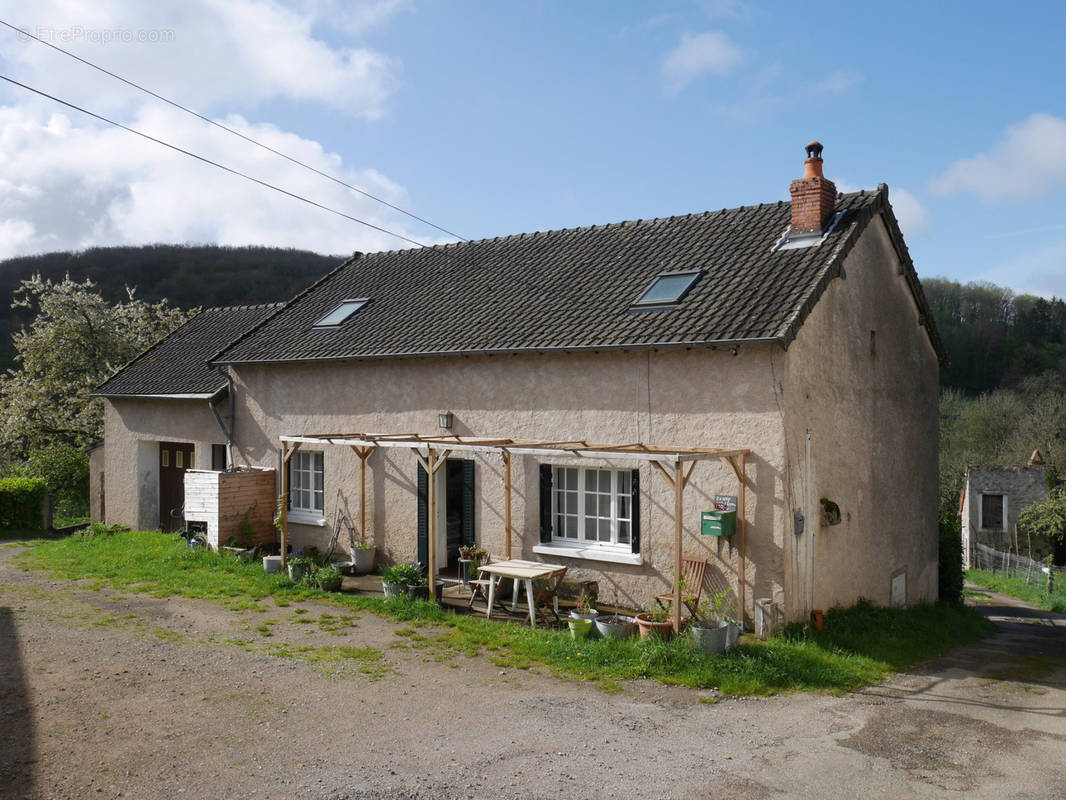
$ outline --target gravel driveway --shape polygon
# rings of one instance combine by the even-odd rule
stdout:
[[[870,797],[1063,798],[1066,781],[1066,619],[991,596],[984,612],[999,620],[997,634],[885,684],[841,697],[797,695],[763,699],[733,699],[638,680],[609,693],[595,684],[555,678],[546,671],[497,667],[489,656],[453,656],[432,646],[433,628],[415,628],[312,603],[235,612],[212,602],[127,595],[23,572],[11,563],[17,549],[0,549],[0,798],[522,798],[847,798]]]

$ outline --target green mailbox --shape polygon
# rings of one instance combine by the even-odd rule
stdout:
[[[736,530],[736,511],[703,511],[702,518],[701,534],[707,536],[720,536],[729,537],[734,535]]]

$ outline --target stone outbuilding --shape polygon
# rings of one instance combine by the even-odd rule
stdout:
[[[1050,492],[1049,471],[1037,450],[1026,466],[971,466],[967,468],[960,509],[964,567],[969,568],[975,564],[974,554],[976,545],[980,544],[1002,552],[1012,552],[1039,560],[1052,552],[1052,544],[1042,539],[1034,540],[1018,531],[1017,521],[1020,514],[1031,505],[1047,498]]]
[[[416,560],[432,527],[438,568],[454,570],[459,544],[477,542],[498,558],[508,547],[507,519],[513,519],[514,557],[566,564],[572,576],[597,580],[602,598],[641,607],[669,588],[676,562],[676,523],[685,556],[708,559],[706,592],[729,588],[752,620],[756,598],[772,602],[790,620],[865,597],[885,605],[935,600],[937,593],[937,464],[939,339],[885,187],[840,195],[822,172],[821,146],[814,142],[788,202],[355,256],[282,306],[258,312],[236,333],[223,309],[190,322],[218,347],[181,350],[210,381],[191,389],[148,352],[104,385],[107,520],[152,528],[167,520],[159,489],[161,449],[190,446],[199,465],[229,439],[231,463],[287,471],[288,518],[294,546],[318,546],[364,534],[376,544],[380,561]],[[698,449],[743,454],[741,469],[711,457],[694,465],[676,515],[674,487],[662,478]],[[424,448],[378,447],[361,457],[343,442],[422,436]],[[735,509],[741,495],[734,536],[702,524],[706,512]],[[431,482],[421,462],[432,445],[446,460]],[[522,441],[551,445],[549,453],[505,444]],[[361,509],[360,478],[365,465],[366,507]],[[185,328],[159,346],[164,349],[189,334]],[[436,507],[436,525],[427,525],[428,505]],[[459,444],[497,442],[479,451]]]

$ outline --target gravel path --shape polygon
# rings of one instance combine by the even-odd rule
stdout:
[[[344,616],[335,607],[306,603],[239,613],[205,601],[126,595],[22,572],[13,563],[17,548],[0,549],[0,798],[412,798],[670,798],[873,797],[1062,798],[1066,776],[1066,629],[1055,626],[1054,616],[1022,609],[1041,624],[1015,621],[1022,613],[990,604],[989,616],[1007,617],[997,635],[880,686],[843,697],[800,695],[756,700],[731,698],[637,681],[609,694],[595,684],[556,679],[545,671],[496,667],[488,657],[448,656],[417,644],[434,629],[412,629],[370,615]]]

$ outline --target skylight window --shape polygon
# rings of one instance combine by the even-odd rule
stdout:
[[[369,298],[361,298],[359,299],[347,299],[341,302],[336,308],[316,322],[313,326],[315,328],[336,327],[340,325],[369,302]]]
[[[699,270],[693,271],[661,273],[632,305],[638,308],[652,308],[671,307],[679,303],[703,273]]]

